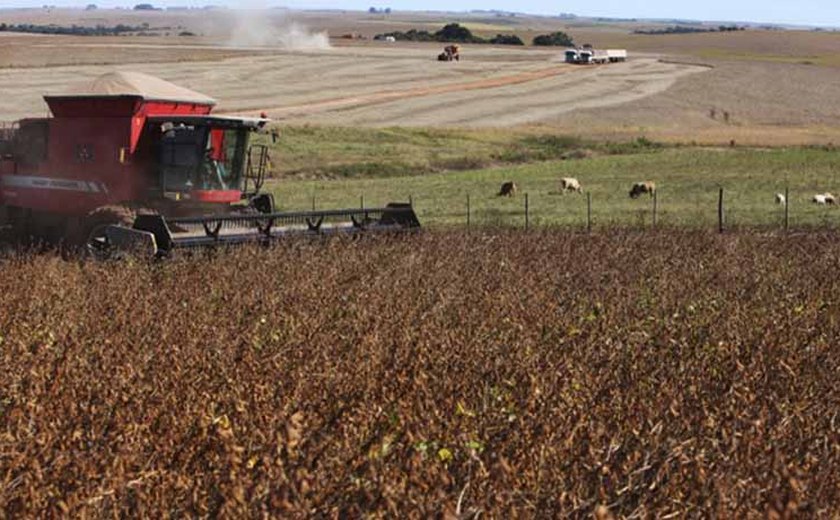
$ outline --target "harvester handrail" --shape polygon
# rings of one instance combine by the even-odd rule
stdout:
[[[0,140],[11,140],[19,129],[19,122],[15,121],[11,122],[7,121],[0,121]]]
[[[268,148],[266,145],[255,144],[248,148],[244,192],[250,194],[249,185],[253,182],[253,194],[258,194],[261,190],[265,180],[267,168],[271,161]],[[259,154],[255,162],[254,155],[255,150]]]

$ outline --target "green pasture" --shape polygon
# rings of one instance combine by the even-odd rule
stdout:
[[[562,153],[522,146],[521,163],[499,159],[493,156],[516,155],[517,143],[551,142],[538,135],[506,135],[500,132],[487,134],[497,140],[488,145],[477,136],[455,132],[450,140],[435,134],[435,147],[444,147],[454,165],[461,151],[480,167],[449,170],[440,166],[420,168],[415,176],[401,165],[424,160],[422,147],[408,146],[405,156],[394,153],[372,158],[376,144],[348,151],[363,156],[371,174],[356,171],[350,176],[287,176],[269,181],[268,189],[275,194],[279,207],[284,210],[319,209],[383,205],[389,202],[412,200],[422,222],[431,227],[466,224],[468,197],[471,224],[517,226],[525,224],[525,193],[528,199],[531,225],[585,227],[587,220],[587,195],[558,194],[559,178],[576,177],[591,198],[591,214],[593,226],[651,226],[654,201],[646,196],[633,201],[627,194],[635,181],[652,180],[658,184],[657,219],[660,226],[710,227],[717,226],[719,189],[723,187],[726,222],[730,226],[757,227],[781,227],[784,222],[784,207],[774,203],[774,195],[789,190],[789,219],[792,227],[832,226],[840,224],[840,207],[818,206],[809,202],[814,194],[828,191],[840,195],[840,152],[824,148],[769,149],[737,148],[716,149],[689,147],[658,148],[647,143],[593,145],[557,137],[556,147],[587,147],[595,156],[578,159],[557,160]],[[497,196],[501,183],[514,180],[520,192],[511,198]],[[331,158],[339,157],[334,143],[321,142]],[[311,161],[318,162],[318,143],[311,143]],[[275,161],[283,161],[283,153],[275,153]],[[390,174],[386,172],[397,162],[400,166]],[[404,141],[395,138],[394,147]],[[319,166],[307,166],[315,173]]]

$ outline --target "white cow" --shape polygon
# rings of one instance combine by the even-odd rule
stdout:
[[[828,193],[818,194],[812,198],[812,202],[819,205],[835,205],[836,200],[833,194],[826,192]]]
[[[562,194],[568,191],[574,191],[572,192],[582,193],[582,188],[580,182],[575,178],[561,178],[560,183],[560,189]]]
[[[786,199],[785,195],[780,193],[776,193],[775,196],[775,200],[777,205],[786,205]]]

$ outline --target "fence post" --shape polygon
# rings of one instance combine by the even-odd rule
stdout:
[[[587,192],[587,233],[591,233],[592,222],[591,217],[591,211],[592,207],[591,202],[591,192]]]
[[[529,194],[525,192],[525,229],[528,230],[530,226],[529,219]]]
[[[467,226],[468,230],[471,226],[471,205],[470,194],[468,193],[466,197],[466,203],[467,215],[466,213]]]
[[[409,195],[409,204],[412,209],[413,209],[414,206],[413,201],[413,196],[411,195]]]
[[[789,196],[789,187],[786,186],[785,193],[784,209],[785,213],[784,214],[784,228],[786,232],[789,230],[789,205],[790,201]]]
[[[316,200],[314,193],[312,196],[311,204],[313,213],[316,209],[316,204],[315,200]]]
[[[360,207],[363,211],[365,208],[365,201],[363,193],[360,197]]]
[[[658,195],[658,190],[654,190],[653,193],[653,208],[652,223],[654,230],[657,226],[657,217]]]
[[[718,227],[719,233],[724,233],[724,189],[722,186],[719,191],[718,210]]]

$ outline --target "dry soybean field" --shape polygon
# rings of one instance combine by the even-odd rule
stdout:
[[[836,235],[815,233],[802,236],[613,231],[591,236],[569,232],[429,232],[409,237],[286,243],[277,247],[183,257],[167,262],[76,263],[45,255],[19,255],[3,260],[0,276],[0,374],[0,516],[254,516],[531,517],[832,517],[840,507],[840,356],[835,345],[840,332],[840,244]]]

